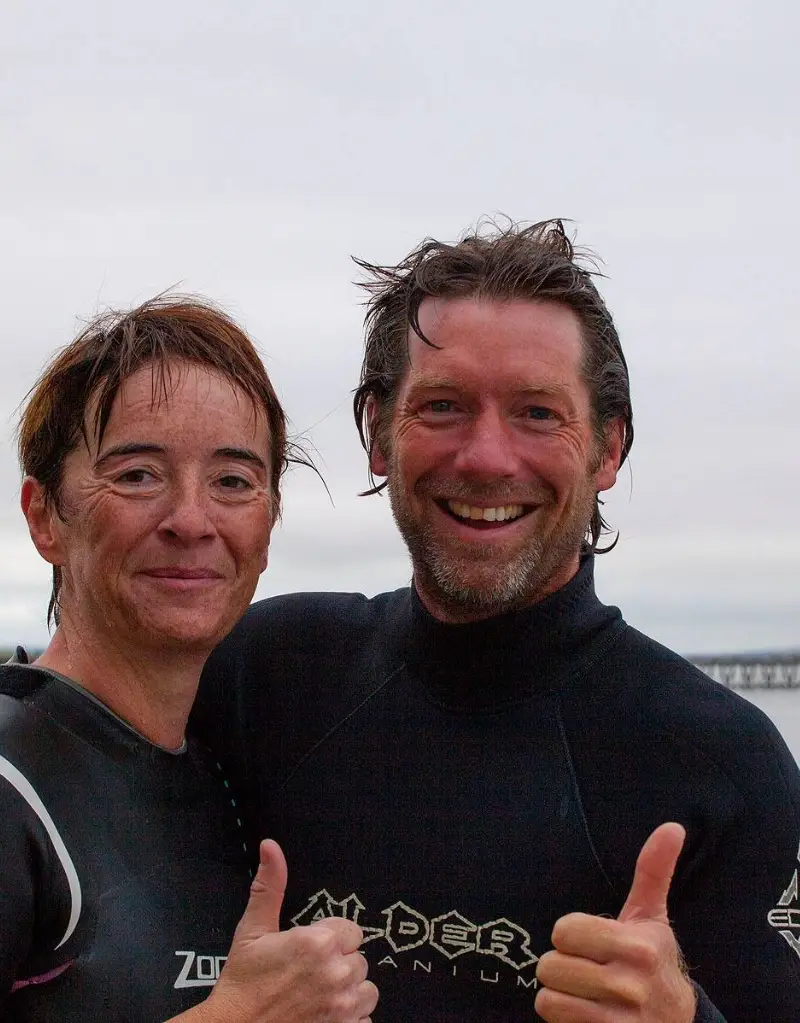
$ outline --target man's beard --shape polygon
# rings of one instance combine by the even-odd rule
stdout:
[[[464,541],[452,536],[446,539],[426,521],[419,522],[412,512],[399,473],[391,467],[388,478],[388,490],[394,518],[411,556],[415,581],[419,590],[432,596],[438,606],[453,618],[491,617],[535,602],[550,593],[549,581],[579,554],[594,507],[596,495],[589,477],[583,489],[573,496],[573,504],[564,517],[555,523],[550,533],[534,532],[510,556],[499,550],[497,542]],[[501,482],[484,486],[436,477],[436,491],[461,502],[500,505],[519,503],[552,507],[553,493],[539,489],[534,497],[520,493],[520,487]],[[417,483],[423,494],[429,490],[430,482],[424,478]]]

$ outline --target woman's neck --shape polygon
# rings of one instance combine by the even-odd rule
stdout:
[[[138,649],[135,654],[107,641],[70,627],[70,623],[61,622],[44,652],[34,663],[57,672],[76,682],[151,742],[169,749],[178,749],[184,741],[186,724],[197,690],[200,674],[207,655],[181,652],[179,657],[164,651],[149,652]]]

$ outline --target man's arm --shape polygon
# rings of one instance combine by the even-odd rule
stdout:
[[[571,1020],[564,1005],[583,988],[595,1008],[617,1004],[610,1017],[653,1023],[663,1020],[682,1023],[796,1023],[800,996],[800,891],[798,848],[800,840],[800,772],[773,725],[757,712],[746,713],[739,720],[741,732],[735,743],[708,748],[715,761],[690,775],[705,815],[703,824],[687,818],[688,848],[670,892],[668,907],[652,906],[664,929],[646,934],[643,947],[629,929],[630,895],[619,921],[574,914],[560,920],[554,932],[555,953],[543,955],[538,971],[542,984],[562,997],[543,992],[536,1008],[549,1023]],[[697,998],[693,1017],[683,1007],[664,1017],[659,1006],[670,1004],[664,969],[677,985],[678,946]],[[667,890],[672,870],[667,859],[660,873]],[[573,1017],[581,1021],[607,1018],[597,1013]],[[631,894],[638,888],[638,868]]]
[[[761,1022],[794,1023],[800,1016],[800,902],[798,898],[798,846],[800,842],[800,771],[773,724],[760,717],[759,722],[750,721],[744,756],[724,765],[736,797],[735,810],[719,833],[697,848],[696,865],[689,863],[669,909],[690,974],[729,1023]]]

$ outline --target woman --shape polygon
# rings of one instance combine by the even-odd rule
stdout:
[[[35,548],[54,569],[49,615],[57,625],[47,648],[33,665],[11,664],[0,669],[0,966],[0,1016],[13,1021],[81,1020],[279,1023],[366,1020],[377,998],[358,948],[362,933],[344,919],[278,934],[278,916],[286,875],[282,855],[274,843],[262,843],[260,866],[247,904],[251,858],[238,806],[221,771],[184,732],[203,663],[248,605],[267,560],[270,532],[280,510],[279,483],[287,461],[286,418],[257,354],[246,335],[220,311],[200,300],[161,296],[128,313],[100,316],[52,360],[28,398],[18,434],[23,476],[21,503]],[[229,953],[229,940],[246,905]]]

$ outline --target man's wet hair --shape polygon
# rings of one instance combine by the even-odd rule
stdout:
[[[625,425],[621,463],[627,458],[634,436],[628,369],[614,321],[593,280],[600,275],[597,258],[591,251],[577,247],[567,233],[562,219],[550,219],[526,226],[510,221],[501,224],[487,218],[453,245],[428,237],[397,265],[380,265],[354,259],[365,276],[358,283],[368,294],[365,319],[365,351],[353,408],[361,442],[369,457],[375,444],[390,448],[390,425],[398,392],[409,364],[409,337],[412,330],[424,343],[436,347],[420,329],[420,307],[426,298],[448,299],[470,297],[487,301],[504,302],[521,300],[557,302],[573,311],[581,326],[583,345],[583,375],[590,393],[594,431],[599,449],[606,444],[606,427],[617,418]],[[608,530],[597,496],[583,549],[601,554],[616,545],[599,548],[600,536]],[[364,495],[379,493],[388,482],[377,483],[370,471],[370,487]]]

